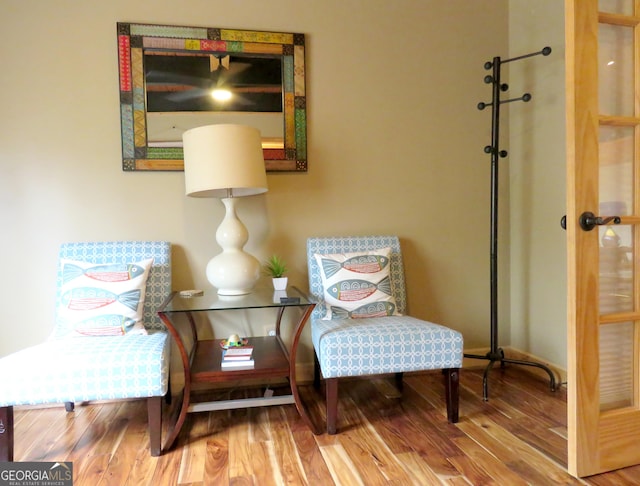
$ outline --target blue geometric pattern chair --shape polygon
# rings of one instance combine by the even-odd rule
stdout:
[[[315,353],[315,376],[316,386],[320,381],[320,373],[325,380],[327,409],[327,433],[336,434],[338,391],[338,378],[386,374],[395,374],[397,386],[402,387],[402,372],[442,369],[444,377],[448,421],[458,422],[459,384],[459,369],[462,365],[463,355],[463,337],[459,332],[440,325],[404,315],[406,311],[406,295],[402,256],[399,241],[396,236],[308,238],[307,243],[307,257],[310,292],[317,303],[311,318],[312,340]],[[323,281],[323,272],[329,274],[346,267],[348,262],[330,267],[322,268],[319,262],[327,262],[320,255],[350,254],[366,253],[383,248],[390,248],[389,270],[390,292],[395,300],[393,305],[394,315],[356,318],[359,311],[349,313],[334,311],[331,317],[327,319],[326,292],[327,281]],[[357,279],[348,281],[349,292],[370,293],[369,288],[386,290],[387,286],[374,287]],[[374,257],[374,262],[384,261],[384,257]],[[352,290],[355,282],[358,286],[357,291]]]
[[[61,246],[59,254],[60,261],[70,260],[99,265],[121,265],[153,258],[146,283],[146,295],[142,312],[142,322],[146,331],[114,336],[68,335],[59,314],[64,279],[61,264],[58,271],[56,301],[56,323],[51,338],[45,342],[17,352],[0,359],[0,461],[12,461],[14,437],[13,424],[13,406],[51,403],[65,403],[66,411],[72,411],[74,402],[137,398],[147,398],[151,455],[156,456],[161,454],[161,430],[162,398],[168,391],[170,340],[165,328],[155,311],[171,291],[171,243],[159,241],[121,242],[66,243]]]

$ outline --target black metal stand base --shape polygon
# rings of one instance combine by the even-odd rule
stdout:
[[[504,367],[505,363],[535,367],[542,369],[549,375],[550,381],[550,389],[552,392],[556,391],[556,379],[555,375],[549,367],[540,363],[531,361],[511,359],[505,357],[503,349],[498,347],[497,351],[491,351],[484,355],[464,354],[464,357],[475,359],[484,359],[489,360],[489,362],[485,369],[483,376],[483,400],[488,402],[488,375],[496,362],[500,362],[501,367]]]

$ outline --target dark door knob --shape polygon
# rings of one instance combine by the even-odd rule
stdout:
[[[620,224],[621,220],[620,216],[600,217],[596,216],[591,212],[585,212],[580,216],[579,223],[581,227],[584,231],[591,231],[595,226],[602,225],[606,225],[612,222],[615,224]]]

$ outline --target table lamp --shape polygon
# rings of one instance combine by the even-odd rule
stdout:
[[[219,295],[241,295],[250,293],[260,275],[260,262],[254,257],[243,250],[249,235],[245,226],[236,216],[236,202],[238,197],[256,195],[268,191],[260,130],[249,126],[228,124],[220,124],[197,127],[183,132],[184,163],[186,196],[195,197],[220,197],[226,209],[225,217],[216,231],[216,240],[222,249],[221,253],[211,259],[206,267],[206,276],[210,283],[217,288]]]

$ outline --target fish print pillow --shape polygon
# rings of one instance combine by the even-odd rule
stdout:
[[[57,336],[72,334],[88,336],[115,336],[130,333],[147,334],[142,321],[146,284],[153,259],[147,259],[139,262],[129,263],[97,264],[68,260],[61,260],[62,284],[59,297],[57,318],[58,328]]]
[[[390,262],[391,248],[384,248],[370,251],[327,255],[315,254],[314,257],[320,269],[324,293],[326,313],[323,319],[327,320],[338,319],[378,317],[383,316],[398,315],[390,281]]]

